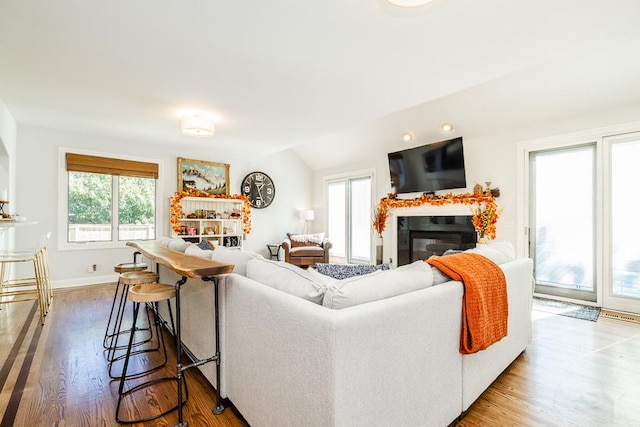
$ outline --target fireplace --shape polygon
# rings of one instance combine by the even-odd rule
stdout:
[[[457,216],[397,216],[397,266],[408,264],[417,260],[424,260],[433,255],[441,255],[448,250],[462,250],[475,247],[476,239],[476,233],[472,223],[472,215],[461,215]]]

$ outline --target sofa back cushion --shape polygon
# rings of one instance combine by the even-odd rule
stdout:
[[[291,242],[291,247],[313,246],[320,247],[322,246],[324,239],[324,233],[308,234],[295,234],[287,233],[288,238]]]
[[[246,265],[252,260],[258,258],[262,258],[262,256],[252,251],[243,251],[235,249],[229,249],[223,246],[218,246],[213,250],[211,251],[210,258],[211,260],[234,265],[233,273],[234,273],[246,276]]]
[[[250,260],[246,266],[246,275],[247,277],[263,284],[287,293],[307,300],[318,304],[322,301],[325,291],[326,284],[300,267],[285,262],[268,260],[261,257]]]
[[[178,251],[184,253],[187,248],[192,245],[194,244],[183,239],[178,237],[175,237],[170,239],[167,243],[167,247],[170,249]]]
[[[464,251],[470,253],[475,253],[486,257],[498,265],[513,261],[515,258],[515,250],[512,244],[509,242],[501,241],[503,242],[491,242],[485,245],[480,245],[475,248]]]
[[[431,267],[425,261],[416,261],[416,262],[391,270],[384,271],[380,270],[366,275],[358,276],[342,280],[334,280],[326,292],[322,303],[325,307],[339,309],[387,298],[428,287],[433,284],[433,275]]]

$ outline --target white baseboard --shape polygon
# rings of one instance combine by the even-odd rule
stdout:
[[[118,274],[110,274],[112,275],[94,276],[88,277],[75,279],[61,280],[56,280],[51,282],[52,288],[57,289],[65,288],[69,288],[81,286],[93,285],[107,283],[116,283],[118,279]]]

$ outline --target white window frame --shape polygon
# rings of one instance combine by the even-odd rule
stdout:
[[[609,220],[607,210],[604,205],[603,188],[605,177],[604,141],[606,137],[628,133],[637,132],[640,127],[640,122],[634,122],[625,124],[583,131],[522,142],[518,144],[517,157],[518,172],[517,181],[517,219],[516,252],[518,256],[529,257],[528,238],[530,219],[529,192],[530,186],[529,153],[536,151],[577,146],[595,142],[596,146],[595,184],[596,188],[595,231],[595,264],[596,271],[594,277],[596,284],[596,301],[593,305],[602,306],[603,300],[603,290],[608,287],[608,279],[604,277],[605,272],[603,262],[607,250],[604,229],[604,224]],[[554,297],[558,299],[578,302],[584,304],[591,304],[581,300],[572,300],[568,298]]]
[[[102,157],[153,163],[158,164],[158,179],[156,179],[155,222],[156,220],[156,236],[158,236],[163,223],[162,210],[162,194],[163,194],[161,182],[162,172],[162,161],[157,159],[139,157],[120,154],[100,152],[66,147],[59,147],[58,154],[58,219],[57,223],[58,231],[58,240],[57,245],[59,251],[63,251],[126,248],[126,241],[117,241],[117,230],[118,224],[112,224],[113,240],[108,242],[68,242],[68,172],[66,168],[66,153],[72,153]],[[113,209],[117,209],[116,205]]]
[[[378,199],[374,196],[377,194],[376,189],[376,177],[374,169],[366,169],[350,172],[346,172],[323,177],[323,188],[324,206],[328,208],[328,183],[332,181],[356,179],[361,178],[370,178],[371,182],[371,198],[372,202],[371,211],[373,214],[373,210],[377,205]],[[373,229],[371,227],[370,234],[370,262],[375,260],[375,249],[376,242]],[[328,230],[328,220],[329,214],[327,209],[323,226],[325,230]],[[345,257],[345,261],[349,259],[348,248],[349,242],[347,242],[347,253]]]

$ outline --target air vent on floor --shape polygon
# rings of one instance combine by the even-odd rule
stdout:
[[[625,312],[621,312],[602,309],[599,315],[604,317],[614,319],[632,322],[636,323],[640,323],[640,315]]]

